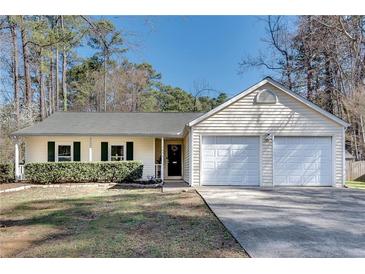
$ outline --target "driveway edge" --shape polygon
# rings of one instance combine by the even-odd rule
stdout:
[[[215,217],[217,219],[219,223],[221,223],[228,232],[234,239],[237,243],[247,255],[249,257],[247,258],[252,258],[252,257],[246,250],[242,245],[237,239],[237,238],[231,230],[227,228],[225,224],[220,220],[214,211],[209,205],[204,198],[196,188],[195,189],[196,193],[200,196],[204,203],[209,209],[211,212]]]

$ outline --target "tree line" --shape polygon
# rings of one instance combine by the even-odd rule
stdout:
[[[247,68],[262,67],[269,71],[290,89],[304,96],[309,100],[326,110],[348,122],[350,125],[346,132],[346,148],[354,155],[357,160],[365,160],[365,20],[365,16],[299,16],[295,18],[276,16],[270,16],[266,19],[267,33],[263,41],[268,45],[267,52],[254,56],[249,56],[242,59],[240,66],[243,73]]]
[[[56,111],[208,111],[226,100],[226,94],[212,89],[205,83],[198,83],[191,92],[164,84],[160,73],[147,63],[138,64],[131,62],[124,55],[129,49],[120,29],[108,19],[85,16],[60,16],[0,16],[0,115],[1,121],[0,144],[2,148],[0,158],[8,158],[12,151],[9,133],[17,129],[31,124],[37,120],[42,120]],[[267,34],[263,41],[268,46],[267,51],[255,56],[249,56],[242,59],[240,66],[242,73],[248,68],[262,67],[287,87],[328,111],[350,123],[350,127],[346,130],[346,147],[358,160],[365,159],[365,37],[365,16],[304,16],[290,17],[270,16],[266,19]],[[80,48],[84,48],[93,53],[86,57],[80,55]],[[203,96],[207,93],[214,96]]]
[[[224,93],[213,90],[201,85],[191,93],[180,88],[167,85],[163,83],[162,76],[148,63],[137,64],[129,61],[124,55],[129,49],[120,29],[110,20],[105,17],[100,18],[88,16],[41,16],[0,16],[0,115],[1,121],[0,144],[2,148],[0,155],[0,160],[9,158],[13,150],[9,134],[18,128],[30,125],[38,120],[42,120],[57,111],[113,111],[134,112],[157,111],[201,111],[206,112],[225,101],[228,96]],[[91,53],[86,57],[80,54],[80,49],[86,49]],[[204,90],[213,91],[213,96],[204,96]]]

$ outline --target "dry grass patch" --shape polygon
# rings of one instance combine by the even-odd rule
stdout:
[[[181,193],[162,193],[158,190],[123,190],[103,189],[95,187],[87,188],[62,188],[46,189],[37,188],[18,192],[1,194],[0,215],[1,228],[0,243],[1,257],[247,257],[238,244],[206,206],[198,194],[193,191]]]
[[[347,181],[346,184],[347,187],[356,189],[360,189],[365,190],[365,182],[355,181]]]

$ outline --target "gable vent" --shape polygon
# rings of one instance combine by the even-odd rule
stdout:
[[[260,91],[259,92],[255,98],[255,103],[258,104],[276,104],[278,100],[276,94],[272,91],[268,89],[264,89]]]

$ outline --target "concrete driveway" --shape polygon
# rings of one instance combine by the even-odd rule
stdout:
[[[357,190],[329,188],[280,188],[270,189],[227,187],[198,187],[198,191],[216,215],[252,257],[365,257],[365,191]]]

